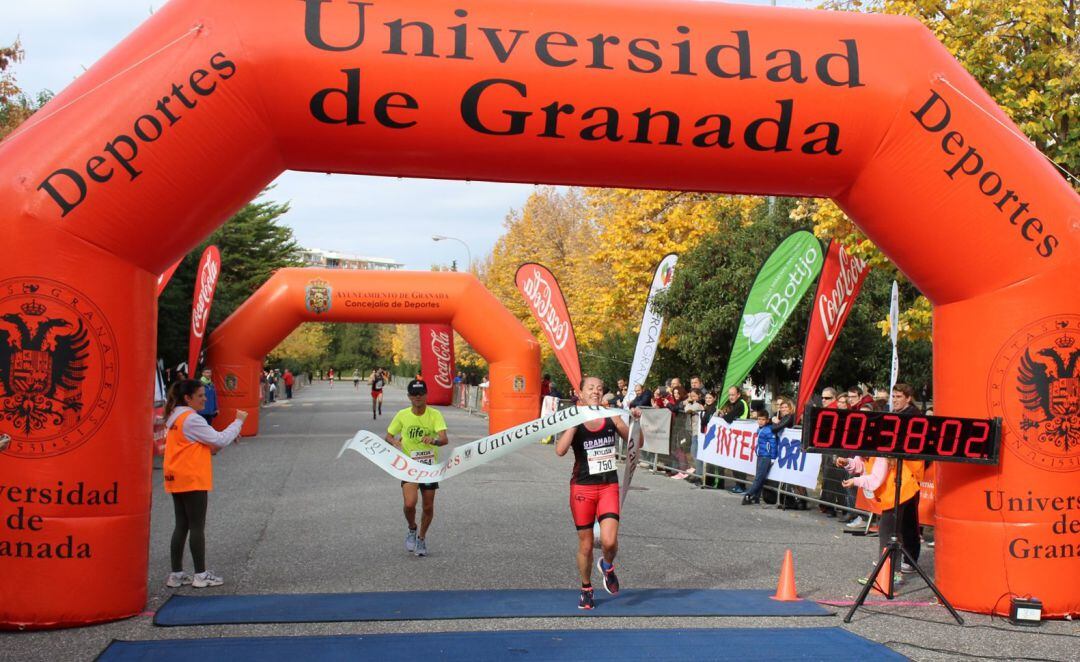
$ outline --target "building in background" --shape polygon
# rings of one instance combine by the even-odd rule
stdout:
[[[404,268],[404,264],[388,258],[368,257],[334,251],[329,251],[316,248],[303,248],[299,251],[305,267],[331,268],[342,269],[385,270],[395,270]]]

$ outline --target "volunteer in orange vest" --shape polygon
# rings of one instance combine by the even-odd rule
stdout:
[[[205,406],[206,396],[204,385],[197,380],[181,380],[171,386],[165,410],[167,430],[163,471],[165,489],[173,497],[175,524],[170,546],[171,572],[166,581],[166,586],[174,588],[189,584],[197,588],[222,585],[223,579],[205,568],[205,524],[209,493],[212,489],[212,469],[211,456],[235,440],[247,415],[246,411],[238,410],[236,419],[221,432],[215,431],[198,412]],[[189,537],[195,575],[183,572],[183,553],[185,542]]]
[[[866,462],[859,456],[846,461],[838,460],[838,464],[854,474],[863,474],[842,482],[844,488],[854,486],[863,490],[865,496],[881,510],[879,530],[879,552],[883,549],[894,532],[906,552],[917,562],[921,548],[918,517],[921,483],[925,469],[925,462],[906,459],[902,465],[899,505],[895,504],[895,484],[897,461],[891,458],[875,457]],[[907,384],[898,383],[894,387],[892,395],[892,411],[905,414],[917,414],[921,413],[913,403],[913,389]],[[905,560],[901,566],[901,572],[906,573],[915,571]]]

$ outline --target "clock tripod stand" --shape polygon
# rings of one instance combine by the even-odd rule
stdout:
[[[935,584],[919,566],[916,561],[902,545],[897,535],[899,528],[899,518],[894,515],[896,520],[891,536],[882,551],[881,557],[867,578],[865,585],[844,619],[844,623],[850,623],[856,610],[862,606],[886,564],[891,558],[890,571],[886,579],[886,596],[888,600],[894,599],[894,584],[892,574],[901,568],[904,559],[910,564],[935,594],[941,604],[945,606],[960,625],[964,623],[963,619],[943,595]],[[898,511],[900,505],[903,459],[897,458],[894,489],[894,510]]]

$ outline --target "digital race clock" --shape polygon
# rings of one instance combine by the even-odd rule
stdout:
[[[1001,419],[980,419],[810,407],[805,413],[802,430],[802,446],[805,451],[849,455],[900,457],[913,459],[988,464],[998,464],[999,458]]]

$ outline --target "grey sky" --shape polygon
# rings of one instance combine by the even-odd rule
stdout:
[[[302,245],[395,259],[404,263],[408,269],[427,269],[433,264],[449,264],[451,260],[465,261],[465,249],[456,242],[432,242],[430,235],[439,234],[457,237],[467,242],[475,260],[486,256],[502,232],[507,211],[522,206],[534,187],[525,185],[385,178],[288,172],[279,177],[269,199],[292,202],[292,210],[285,218]],[[149,16],[152,9],[165,3],[131,0],[19,0],[6,2],[4,22],[0,27],[0,43],[5,45],[20,37],[28,59],[14,69],[22,89],[32,94],[47,88],[59,92]],[[807,6],[802,0],[778,0],[783,6]],[[745,4],[771,4],[767,0]]]

